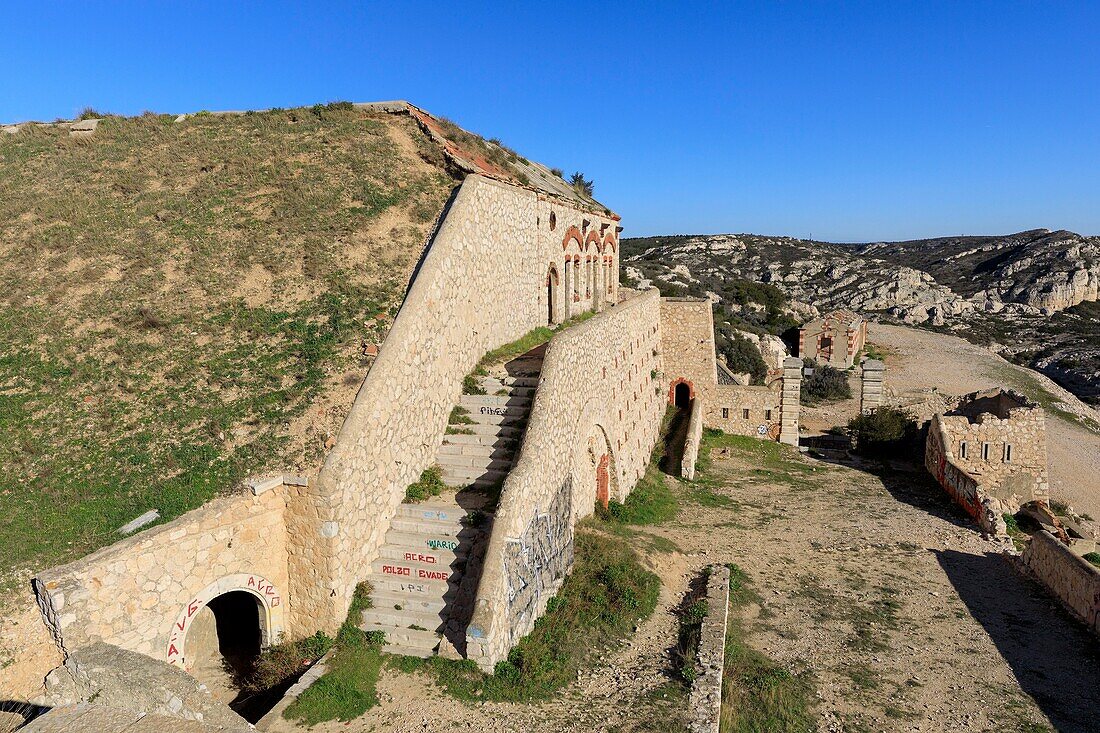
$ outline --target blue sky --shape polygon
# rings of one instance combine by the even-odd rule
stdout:
[[[581,170],[596,181],[596,196],[623,215],[627,235],[748,231],[854,242],[971,233],[1000,233],[1043,227],[1100,235],[1100,2],[944,2],[576,3],[348,3],[248,2],[32,3],[3,0],[4,38],[0,45],[0,121],[70,117],[86,106],[123,114],[287,106],[337,100],[365,101],[404,98],[566,172]]]

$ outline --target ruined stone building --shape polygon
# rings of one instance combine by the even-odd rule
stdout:
[[[712,304],[708,299],[664,298],[661,303],[662,338],[665,370],[669,383],[668,403],[683,406],[698,398],[702,407],[704,424],[732,434],[747,435],[775,440],[792,445],[798,445],[798,417],[802,361],[796,358],[786,358],[781,365],[770,365],[764,386],[737,385],[723,378],[715,352]]]
[[[857,356],[865,345],[867,329],[866,321],[861,315],[845,310],[835,310],[803,325],[799,330],[799,357],[812,359],[822,364],[827,364],[840,369],[846,369],[854,365]]]
[[[1006,529],[1002,514],[1017,512],[1022,505],[1032,501],[1047,502],[1049,495],[1045,415],[1042,407],[1016,392],[993,389],[966,395],[951,411],[936,414],[931,421],[926,442],[925,465],[937,480],[978,523],[984,530],[993,534],[1004,534]]]

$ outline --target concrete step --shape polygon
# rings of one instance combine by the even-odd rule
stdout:
[[[400,645],[395,645],[387,644],[382,647],[383,652],[393,655],[417,657],[426,659],[435,656],[435,649],[425,649],[413,648]]]
[[[457,537],[465,527],[459,521],[441,521],[420,519],[401,516],[395,516],[391,521],[390,528],[399,532],[430,536]]]
[[[484,386],[488,385],[509,388],[515,387],[526,388],[536,388],[539,380],[538,376],[529,376],[505,374],[495,374],[480,378],[480,384]]]
[[[441,614],[458,592],[452,591],[438,597],[432,597],[399,592],[386,592],[373,590],[370,597],[374,608],[380,609],[399,610],[407,609],[423,613]]]
[[[472,422],[458,427],[471,427],[471,425],[489,425],[496,426],[501,425],[518,429],[522,429],[528,415],[526,408],[522,410],[515,408],[499,408],[483,407],[467,416]]]
[[[484,406],[499,407],[530,408],[531,398],[508,395],[464,395],[460,397],[459,405],[470,411],[472,413]]]
[[[487,378],[480,383],[481,388],[488,394],[486,395],[499,396],[502,391],[513,397],[532,399],[537,389],[537,384],[524,385],[508,384],[497,379]]]
[[[445,434],[444,440],[457,442],[474,437],[513,438],[518,439],[522,434],[522,427],[512,424],[495,424],[469,423],[460,426],[456,425],[451,427],[467,429],[470,433],[459,433]]]
[[[394,560],[386,558],[379,558],[371,563],[371,572],[376,575],[401,578],[408,578],[421,582],[431,582],[445,584],[454,576],[456,581],[461,571],[446,565],[417,560]]]
[[[470,542],[464,543],[463,547],[458,550],[440,548],[434,549],[427,547],[423,535],[407,535],[409,543],[393,544],[387,543],[380,548],[378,557],[394,561],[417,561],[445,567],[453,567],[466,556]],[[454,538],[446,538],[452,541]]]
[[[381,574],[371,574],[368,579],[373,589],[380,594],[399,595],[418,601],[442,599],[449,594],[453,595],[454,588],[446,582],[436,581],[422,581],[397,575]]]
[[[481,443],[475,442],[453,443],[444,442],[438,452],[438,457],[449,456],[477,456],[489,459],[497,459],[510,460],[514,455],[516,446],[510,443],[503,445],[497,445],[493,443]]]
[[[449,454],[437,456],[436,463],[446,472],[448,468],[456,468],[461,469],[465,468],[487,470],[496,470],[507,471],[512,465],[511,451],[506,457],[498,458],[482,455],[453,455]]]
[[[508,470],[491,469],[487,470],[470,467],[470,468],[443,466],[443,481],[450,486],[461,487],[471,485],[489,485],[504,480],[507,475]]]
[[[413,626],[418,626],[429,631],[439,631],[444,624],[444,620],[440,612],[422,611],[405,608],[399,609],[379,607],[368,609],[363,612],[363,623],[381,626],[391,626],[402,629],[408,629]]]
[[[464,520],[468,513],[455,503],[451,502],[444,503],[430,502],[406,503],[400,504],[395,516],[420,520],[460,523]]]
[[[389,557],[388,552],[398,552],[413,551],[437,554],[441,560],[451,553],[457,557],[461,557],[467,554],[469,546],[472,542],[473,533],[471,529],[471,539],[467,540],[464,534],[461,540],[458,536],[418,532],[406,532],[391,526],[385,537],[386,544],[382,546],[383,556]]]
[[[360,628],[367,632],[377,630],[386,634],[387,645],[399,648],[428,651],[429,655],[437,648],[442,636],[438,633],[433,631],[423,631],[378,624],[374,623],[361,623]],[[400,653],[410,653],[408,652],[396,652]]]

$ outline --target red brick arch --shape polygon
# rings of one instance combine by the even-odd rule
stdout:
[[[562,245],[564,250],[567,250],[570,240],[576,240],[578,248],[583,249],[583,237],[579,229],[575,226],[570,226],[566,231],[564,236]]]
[[[608,247],[610,247],[612,252],[615,252],[616,248],[616,242],[613,234],[609,233],[603,240],[603,248],[605,252]]]
[[[599,232],[595,229],[592,229],[589,233],[584,243],[584,250],[587,251],[588,247],[594,242],[599,250],[601,243]]]
[[[675,397],[676,387],[681,384],[686,384],[689,389],[689,398],[694,400],[696,395],[694,385],[692,381],[682,377],[680,377],[670,383],[668,398],[668,404],[673,405],[675,404]]]

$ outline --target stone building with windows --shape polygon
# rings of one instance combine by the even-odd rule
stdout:
[[[865,319],[860,315],[848,310],[839,309],[830,312],[819,318],[806,323],[799,330],[799,357],[813,359],[819,363],[833,366],[840,369],[847,369],[853,365],[866,340],[867,326]]]
[[[1049,495],[1045,415],[1042,407],[1016,392],[998,389],[966,394],[955,408],[932,418],[926,442],[925,465],[938,481],[978,522],[984,530],[993,534],[1005,534],[1004,513],[1016,513],[1023,504],[1034,501],[1047,502]]]

